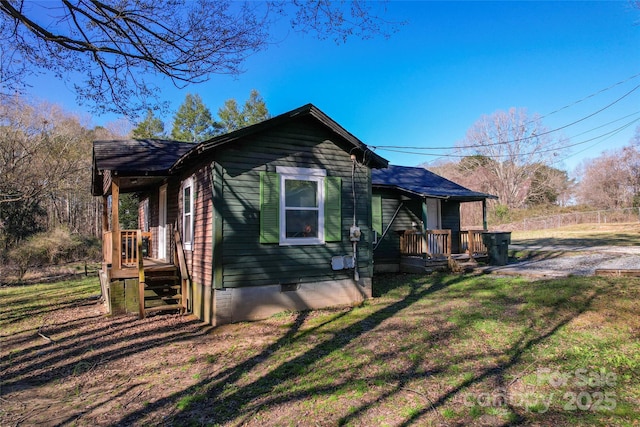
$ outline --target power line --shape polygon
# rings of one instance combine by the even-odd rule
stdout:
[[[462,158],[467,156],[465,155],[457,155],[441,153],[424,153],[409,151],[403,151],[412,149],[412,147],[403,147],[387,146],[390,148],[380,148],[380,150],[387,151],[410,154],[444,157],[451,157]],[[569,139],[584,135],[601,128],[608,126],[612,124],[640,114],[640,110],[635,112],[614,120],[567,138]],[[558,146],[557,149],[560,150],[574,146],[580,145],[589,142],[607,135],[620,129],[624,130],[631,124],[637,120],[635,120],[624,125],[620,128],[615,129],[602,135],[580,142],[563,146]],[[428,148],[420,147],[415,147],[415,149],[425,150]],[[447,149],[454,149],[457,147],[451,147]]]
[[[518,154],[521,156],[528,156],[539,153],[543,153],[562,150],[568,148],[580,145],[602,138],[606,137],[608,138],[626,129],[635,123],[640,121],[640,117],[633,120],[613,130],[589,139],[560,147],[555,147],[544,150],[542,150]],[[439,157],[462,158],[467,157],[469,155],[436,153],[429,153],[410,151],[410,148],[402,147],[397,147],[400,149],[392,148],[386,148],[376,147],[384,151],[406,154]],[[510,157],[510,155],[507,154],[503,155],[495,155],[490,157],[506,158]],[[588,149],[602,142],[601,141],[586,149]],[[622,119],[619,119],[612,122],[620,121]],[[632,116],[639,113],[629,115]]]
[[[638,77],[640,77],[640,73],[632,76],[628,78],[613,84],[608,87],[596,92],[589,95],[583,98],[572,103],[566,105],[545,115],[538,117],[541,119],[549,116],[564,110],[580,103],[586,100],[594,97],[613,88],[625,83]]]
[[[535,135],[537,137],[553,133],[584,121],[602,112],[616,104],[640,88],[639,84],[614,101],[600,109],[588,115],[563,126]],[[372,150],[379,149],[388,149],[390,148],[408,150],[442,150],[461,149],[476,148],[478,144],[453,147],[430,147],[383,145],[371,146]],[[545,115],[539,117],[541,118],[549,116],[586,100],[640,76],[640,73],[616,83],[608,87]],[[530,139],[532,137],[525,137],[512,140],[483,144],[486,147],[490,146],[503,145]],[[586,132],[600,128],[596,127]]]
[[[553,162],[553,164],[559,163],[586,151],[604,142],[619,133],[626,129],[634,123],[638,121],[638,119],[631,122],[626,125],[615,130],[611,132],[611,134],[606,136],[603,140],[589,146],[575,153],[566,156],[562,159]],[[589,140],[584,142],[590,142]]]

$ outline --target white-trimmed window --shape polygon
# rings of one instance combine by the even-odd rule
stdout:
[[[327,172],[323,169],[314,169],[291,167],[277,167],[277,172],[280,176],[280,244],[324,244],[324,180]]]
[[[182,240],[183,238],[183,246],[185,250],[192,250],[194,230],[194,192],[193,179],[189,178],[183,183],[182,192],[182,201],[183,207],[182,211],[183,215],[182,217],[183,233]]]
[[[276,166],[276,172],[260,172],[260,242],[266,244],[273,243],[283,245],[308,245],[342,241],[341,212],[341,177],[327,176],[326,170],[318,169]]]

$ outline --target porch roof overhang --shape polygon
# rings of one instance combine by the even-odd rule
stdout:
[[[163,181],[169,174],[169,169],[180,157],[193,148],[194,144],[182,142],[156,139],[142,139],[136,140],[94,141],[93,148],[92,177],[92,194],[96,196],[108,194],[110,181],[115,177],[121,178],[119,183],[121,192],[134,192]]]
[[[380,169],[372,171],[372,187],[382,189],[390,189],[398,192],[410,198],[433,198],[463,202],[467,202],[482,201],[488,199],[497,199],[497,197],[486,193],[478,192],[468,189],[456,183],[423,168],[390,165],[387,169]]]

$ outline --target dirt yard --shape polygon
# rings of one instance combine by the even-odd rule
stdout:
[[[0,370],[2,374],[0,394],[0,426],[51,426],[66,425],[89,426],[171,425],[180,420],[180,410],[198,402],[199,397],[213,391],[199,392],[203,379],[222,384],[213,390],[220,394],[227,392],[226,387],[236,387],[240,384],[261,384],[260,380],[245,375],[259,366],[265,371],[273,369],[271,357],[274,352],[284,352],[284,361],[295,356],[286,356],[287,344],[300,326],[298,314],[288,313],[259,322],[235,324],[212,328],[189,316],[165,315],[139,320],[135,317],[108,318],[101,302],[95,298],[85,298],[65,307],[43,307],[31,317],[17,312],[15,317],[32,322],[26,327],[20,326],[18,333],[7,330],[0,331]],[[276,419],[261,422],[259,417],[249,414],[229,425],[283,425]],[[576,259],[565,255],[538,258],[539,263],[554,262],[566,269],[567,265],[577,266]],[[309,397],[297,404],[293,397],[286,410],[305,414],[303,404],[313,401]],[[321,312],[324,318],[338,318],[349,313],[350,307]],[[404,392],[407,402],[425,400],[415,389],[408,387]],[[303,419],[302,425],[335,425],[320,419]],[[309,345],[322,349],[321,338],[310,333]],[[387,387],[386,382],[361,385],[363,390]],[[260,394],[255,391],[256,412],[260,411],[260,402],[270,393]],[[316,312],[303,314],[301,322],[312,322]],[[620,254],[599,258],[611,264]],[[280,378],[276,378],[267,389],[276,390]],[[535,258],[520,267],[535,268]],[[437,339],[439,332],[436,326],[429,340]],[[362,326],[364,332],[372,328],[365,320]],[[389,414],[380,414],[378,419],[393,419]],[[441,416],[438,425],[447,425],[447,421]],[[234,411],[233,401],[229,401],[229,411]],[[323,357],[332,356],[332,351],[327,350]],[[411,417],[409,408],[403,416]],[[488,425],[501,424],[495,420]]]
[[[156,316],[140,321],[135,317],[105,318],[103,305],[95,300],[71,308],[52,312],[36,325],[37,329],[2,339],[3,352],[10,350],[3,366],[3,385],[0,391],[0,426],[38,425],[73,425],[77,419],[81,425],[109,426],[121,422],[122,413],[144,411],[145,406],[197,382],[196,374],[214,368],[207,351],[215,340],[225,340],[194,319],[175,315]],[[162,421],[163,409],[159,407],[149,425],[158,424]],[[231,338],[235,328],[226,328],[225,333]],[[166,416],[176,407],[172,405],[166,408]]]

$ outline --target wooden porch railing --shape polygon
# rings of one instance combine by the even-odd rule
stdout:
[[[451,230],[427,230],[423,233],[418,231],[410,230],[406,230],[400,237],[400,250],[402,255],[411,256],[424,256],[428,258],[447,258],[451,256]]]
[[[139,246],[137,242],[141,241],[141,234],[140,230],[121,230],[122,261],[122,266],[131,267],[138,266],[138,261],[140,257],[138,250]]]
[[[121,246],[121,258],[114,263],[113,256],[113,231],[103,232],[103,259],[106,264],[112,264],[112,268],[119,269],[123,267],[137,267],[139,262],[145,255],[142,244],[144,239],[148,239],[147,253],[151,247],[151,232],[143,232],[140,230],[121,230],[119,242],[115,243]]]
[[[461,244],[460,248],[462,252],[467,252],[470,256],[479,255],[485,255],[488,253],[487,249],[482,240],[482,234],[485,230],[461,230],[460,233]]]

